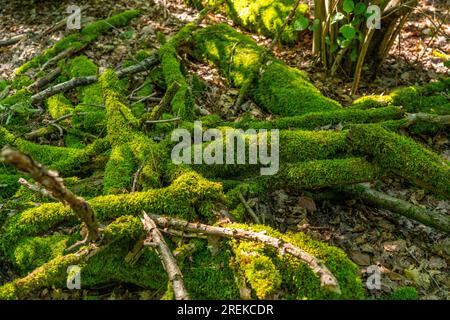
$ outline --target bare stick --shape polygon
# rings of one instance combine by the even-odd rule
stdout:
[[[148,238],[144,241],[144,245],[149,245],[155,248],[159,256],[172,284],[172,286],[176,300],[189,300],[189,296],[187,291],[184,285],[183,278],[181,271],[178,266],[177,262],[171,251],[167,245],[162,235],[158,229],[154,220],[151,218],[144,212],[144,216],[141,220],[146,230],[149,234]]]
[[[167,119],[153,120],[149,120],[145,121],[145,123],[150,124],[168,123],[172,122],[176,122],[182,120],[182,118],[181,117],[177,117],[175,118]]]
[[[294,256],[308,265],[316,275],[320,278],[321,286],[325,289],[333,292],[340,293],[339,285],[336,279],[326,266],[321,263],[318,259],[300,248],[290,243],[286,243],[281,239],[269,236],[263,233],[259,233],[249,230],[211,226],[199,223],[192,223],[179,219],[168,217],[164,217],[153,214],[148,214],[158,226],[165,228],[170,227],[184,231],[188,231],[193,233],[197,233],[223,237],[233,239],[239,239],[260,242],[273,247],[279,250],[281,254],[288,253]]]
[[[243,196],[241,192],[238,192],[238,196],[240,200],[244,206],[255,222],[255,223],[260,224],[260,220],[256,214],[250,206]]]
[[[22,35],[15,36],[11,38],[7,39],[4,39],[0,40],[0,47],[7,46],[15,44],[28,37],[26,34],[22,34]]]
[[[49,97],[59,93],[65,92],[76,87],[83,85],[88,85],[94,83],[98,80],[97,76],[93,75],[92,76],[80,77],[74,78],[70,80],[54,86],[48,88],[38,93],[34,94],[31,98],[32,104],[38,103],[44,100]],[[118,70],[117,73],[118,77],[124,77],[131,74],[147,70],[158,63],[158,59],[156,55],[148,58],[135,65],[122,69]]]
[[[436,115],[424,113],[416,113],[414,114],[407,114],[408,123],[407,126],[413,125],[414,124],[420,121],[421,122],[425,122],[434,124],[445,125],[450,125],[450,115]]]
[[[61,69],[58,67],[53,70],[45,75],[44,77],[40,78],[33,83],[29,86],[26,88],[32,92],[34,92],[40,89],[52,81],[58,76],[61,74]]]
[[[49,170],[26,155],[5,145],[1,153],[1,159],[5,162],[14,166],[19,170],[27,174],[38,183],[44,187],[53,197],[65,204],[67,203],[75,213],[79,220],[83,221],[87,231],[86,238],[72,246],[69,250],[99,239],[99,231],[94,212],[90,205],[82,198],[75,195],[64,186],[62,178],[60,178],[57,172]]]
[[[167,90],[164,96],[160,102],[158,106],[154,107],[152,111],[148,113],[143,116],[141,121],[147,123],[155,123],[154,121],[159,119],[165,111],[166,113],[170,107],[170,105],[173,98],[178,91],[180,87],[180,83],[174,82]]]
[[[359,197],[364,201],[371,203],[411,219],[419,222],[425,225],[445,232],[450,234],[450,215],[442,214],[438,212],[416,206],[406,201],[396,198],[362,185],[356,185],[354,186],[346,186],[340,187],[345,191],[355,196]]]

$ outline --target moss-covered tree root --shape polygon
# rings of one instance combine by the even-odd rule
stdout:
[[[256,82],[252,83],[248,91],[252,99],[259,105],[272,113],[287,116],[299,115],[311,112],[337,110],[342,107],[335,101],[325,97],[310,83],[306,74],[298,69],[292,68],[271,57],[266,63],[265,72]],[[265,49],[261,48],[250,38],[236,31],[228,25],[220,24],[201,29],[194,33],[194,49],[193,54],[196,58],[209,61],[215,64],[224,77],[229,79],[230,84],[239,87],[243,86],[248,78],[257,71],[260,65],[260,59]]]
[[[356,152],[361,152],[365,154],[373,156],[377,163],[383,168],[433,192],[444,196],[450,198],[450,170],[448,162],[438,155],[407,137],[396,134],[376,125],[354,125],[349,131],[347,135],[347,140],[354,148]]]

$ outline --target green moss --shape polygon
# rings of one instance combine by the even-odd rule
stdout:
[[[349,154],[347,148],[345,139],[346,131],[341,132],[327,131],[295,131],[281,130],[279,133],[279,158],[280,168],[289,163],[322,159],[345,156]],[[262,167],[259,154],[257,157],[257,164],[249,164],[248,152],[250,145],[254,145],[255,138],[261,139],[265,136],[259,132],[257,135],[251,134],[240,134],[239,131],[233,131],[245,141],[245,150],[246,159],[245,164],[237,164],[238,145],[234,144],[234,164],[193,164],[192,167],[207,177],[226,177],[253,176],[259,173],[259,169]],[[223,147],[223,160],[226,157],[227,149],[233,147],[229,142],[233,141],[227,138],[226,133],[222,133],[222,138],[212,142],[203,144],[203,151],[207,147],[211,150],[220,149],[221,144]],[[267,133],[267,149],[271,151],[271,132]],[[194,158],[196,151],[195,147],[191,146],[191,163],[194,163]]]
[[[246,0],[226,0],[227,12],[230,18],[237,23],[245,27],[250,31],[262,34],[272,38],[276,35],[292,10],[296,0],[286,0],[282,1],[274,0],[262,0],[258,1]],[[292,43],[296,41],[298,32],[295,31],[294,27],[291,25],[286,27],[281,36],[281,41],[285,43]],[[308,4],[300,4],[296,12],[296,16],[294,17],[294,21],[302,16],[306,15],[308,11]]]
[[[100,35],[109,31],[115,28],[125,26],[133,19],[140,15],[140,10],[128,10],[113,16],[107,19],[97,21],[89,24],[82,29],[80,33],[76,33],[65,37],[56,43],[42,54],[35,57],[21,66],[16,70],[16,74],[21,74],[32,68],[37,68],[58,54],[71,48],[78,49],[96,40]]]
[[[75,128],[95,134],[99,134],[103,131],[105,124],[105,111],[101,106],[103,103],[102,89],[100,83],[95,83],[87,86],[82,86],[78,88],[79,98],[80,104],[75,109],[75,114],[72,118],[72,122]],[[98,70],[97,66],[89,59],[85,55],[80,55],[69,62],[69,73],[70,77],[80,77],[96,75]]]
[[[27,106],[31,106],[31,99],[32,93],[25,89],[20,89],[22,90],[18,90],[15,94],[11,95],[0,101],[0,105],[10,107],[12,107],[18,104],[24,105]]]
[[[418,294],[416,289],[412,287],[402,287],[395,290],[386,298],[389,300],[418,300]]]
[[[12,196],[16,191],[19,187],[18,178],[19,180],[20,176],[11,174],[4,174],[0,173],[0,199],[6,199]]]
[[[404,107],[406,112],[413,113],[422,112],[436,114],[450,114],[450,98],[448,98],[448,93],[450,90],[450,78],[444,78],[439,81],[422,86],[414,86],[398,89],[392,92],[391,95],[394,105],[400,105]]]
[[[114,222],[110,224],[104,229],[102,234],[105,241],[109,242],[127,240],[132,240],[137,241],[143,237],[146,233],[140,220],[138,217],[128,216],[124,216],[117,218]]]
[[[269,257],[264,254],[264,247],[262,244],[258,244],[247,242],[241,242],[233,241],[235,245],[232,245],[233,251],[235,255],[236,263],[239,267],[247,281],[259,299],[265,299],[276,293],[281,284],[281,275],[274,263]]]
[[[177,49],[183,42],[187,42],[196,26],[193,24],[186,24],[180,31],[161,47],[159,52],[162,69],[166,86],[168,89],[173,83],[177,82],[180,86],[177,93],[173,96],[171,104],[173,113],[178,116],[189,119],[192,117],[193,113],[194,100],[193,99],[191,90],[182,71],[182,67],[177,55]]]
[[[384,168],[403,177],[409,181],[417,184],[434,192],[450,198],[450,176],[449,163],[438,155],[409,138],[396,134],[376,125],[356,125],[352,127],[347,135],[347,139],[352,145],[356,152],[366,153],[374,157],[377,163]]]
[[[271,112],[285,116],[291,116],[314,112],[336,110],[341,107],[337,102],[323,96],[309,81],[305,72],[290,67],[272,57],[266,65],[264,73],[256,83],[251,84],[249,94],[257,104]],[[211,61],[218,67],[223,76],[227,77],[233,86],[242,87],[260,65],[260,59],[264,49],[260,47],[251,39],[239,33],[227,25],[220,24],[202,29],[194,33],[194,38],[196,45],[194,56]]]
[[[281,255],[274,248],[265,246],[261,250],[261,246],[252,242],[242,241],[236,243],[245,243],[244,247],[247,254],[244,256],[249,260],[255,257],[257,261],[262,256],[267,257],[260,261],[263,265],[270,266],[267,270],[262,269],[257,272],[250,272],[251,276],[264,278],[273,280],[271,290],[281,294],[282,299],[360,299],[364,297],[364,293],[361,281],[358,275],[358,268],[346,255],[342,250],[312,239],[308,236],[302,233],[291,233],[283,234],[266,226],[259,225],[249,226],[241,224],[234,224],[227,227],[240,228],[257,232],[265,232],[269,235],[275,237],[280,238],[284,241],[299,247],[317,258],[324,263],[337,280],[341,290],[341,294],[333,293],[325,290],[321,288],[319,279],[311,270],[308,266],[294,257],[288,254]],[[264,283],[261,279],[257,288],[263,292],[266,284],[270,287],[271,283]],[[248,260],[246,265],[244,265],[244,271],[248,266]],[[278,282],[281,275],[281,283]]]
[[[282,167],[279,174],[273,177],[266,178],[271,186],[280,187],[288,187],[297,189],[302,188],[319,188],[336,185],[347,184],[352,184],[360,182],[366,182],[373,181],[382,175],[382,170],[376,165],[372,164],[361,158],[348,158],[344,159],[320,160],[303,162]]]
[[[6,80],[2,79],[0,79],[0,92],[3,92],[9,85],[9,84]]]
[[[47,109],[49,113],[53,119],[56,119],[65,115],[72,113],[74,109],[70,101],[62,94],[57,94],[47,99],[46,103],[47,105]]]
[[[140,178],[142,189],[160,187],[160,165],[166,153],[162,145],[155,142],[139,131],[139,121],[134,116],[130,108],[123,103],[125,99],[121,92],[117,77],[114,72],[109,70],[104,73],[100,78],[100,82],[104,93],[104,103],[107,115],[107,129],[108,139],[111,143],[113,147],[112,155],[105,174],[105,192],[110,193],[114,190],[126,190],[127,186],[131,186],[131,176],[135,168],[142,167]]]
[[[214,218],[211,210],[213,206],[225,201],[220,184],[207,181],[194,173],[188,173],[177,178],[169,187],[160,189],[153,189],[143,192],[138,192],[131,194],[111,195],[96,197],[89,201],[94,210],[99,221],[117,218],[125,214],[134,215],[141,215],[143,210],[157,214],[176,215],[191,220],[202,218],[208,220]],[[7,222],[0,242],[3,248],[7,248],[21,239],[28,236],[37,236],[58,225],[77,222],[75,216],[70,208],[59,203],[48,203],[36,208],[29,209],[11,217]]]
[[[390,106],[373,109],[361,110],[347,109],[334,111],[314,112],[299,116],[287,117],[283,117],[272,120],[265,121],[245,120],[239,122],[229,123],[224,123],[223,125],[246,129],[248,128],[259,129],[288,129],[293,128],[307,130],[311,130],[328,126],[336,125],[340,124],[345,126],[346,124],[365,123],[379,122],[394,119],[400,119],[403,114],[399,107]]]
[[[280,28],[293,8],[295,0],[285,0],[281,1],[275,0],[261,0],[257,1],[247,0],[227,0],[223,2],[227,16],[237,24],[251,31],[273,38],[279,32]],[[282,43],[292,43],[296,42],[299,33],[293,29],[295,28],[291,25],[286,27],[282,34],[280,39]],[[199,10],[218,1],[213,0],[185,0],[185,3]],[[300,4],[294,17],[294,21],[302,16],[306,16],[309,10],[308,5],[304,4]]]
[[[33,83],[33,79],[32,81],[28,76],[23,76],[25,75],[17,77],[12,81],[11,88],[15,90],[19,90]]]
[[[133,155],[128,145],[125,144],[114,147],[113,149],[108,162],[105,169],[104,194],[114,194],[123,193],[131,190],[132,181],[131,177],[136,170],[134,163]]]
[[[384,96],[380,95],[371,95],[367,96],[364,96],[355,100],[350,107],[350,108],[355,109],[363,109],[376,108],[388,106],[390,104],[392,104],[393,100],[391,96],[387,95]]]
[[[0,287],[0,300],[24,299],[28,295],[35,290],[42,288],[54,286],[62,288],[62,287],[66,287],[67,268],[71,265],[78,265],[83,257],[73,254],[63,256],[56,258],[36,269],[25,277],[6,284]]]
[[[47,237],[29,237],[21,240],[10,254],[9,260],[17,266],[21,274],[24,275],[50,260],[62,255],[65,249],[68,236],[55,234]]]
[[[234,272],[230,264],[230,260],[232,257],[232,252],[227,244],[221,241],[217,256],[212,254],[207,248],[207,244],[204,241],[196,240],[198,248],[197,251],[193,254],[191,259],[185,259],[180,264],[182,271],[185,285],[192,299],[199,299],[208,300],[212,299],[221,300],[239,299],[239,290],[236,284]]]

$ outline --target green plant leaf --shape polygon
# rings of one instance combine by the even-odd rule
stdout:
[[[358,58],[358,51],[356,47],[353,47],[351,53],[351,60],[352,62],[356,62]]]
[[[353,0],[344,0],[343,3],[343,9],[346,13],[350,13],[353,12],[354,8],[355,8],[355,4],[354,4]]]
[[[355,37],[356,33],[356,29],[350,24],[345,24],[347,25],[343,25],[339,30],[342,34],[347,40],[351,40]]]
[[[358,15],[364,14],[366,10],[366,6],[365,3],[357,3],[354,9],[354,12],[357,16]]]
[[[313,31],[317,31],[320,27],[321,22],[320,19],[316,19],[318,18],[314,19],[313,23],[310,27],[310,30]]]
[[[334,14],[332,19],[331,24],[337,23],[338,22],[342,20],[345,16],[343,13],[339,12],[338,12]]]
[[[343,40],[340,44],[341,48],[345,48],[349,46],[350,45],[352,41],[347,39]]]
[[[294,23],[294,29],[297,31],[302,31],[308,28],[309,23],[309,19],[303,16],[300,16]]]

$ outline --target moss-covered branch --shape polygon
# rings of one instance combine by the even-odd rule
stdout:
[[[401,176],[409,181],[446,197],[450,197],[450,170],[448,162],[430,150],[420,145],[409,138],[396,134],[376,125],[354,125],[349,131],[347,135],[347,140],[354,148],[356,152],[364,153],[373,156],[378,164],[385,169]]]

